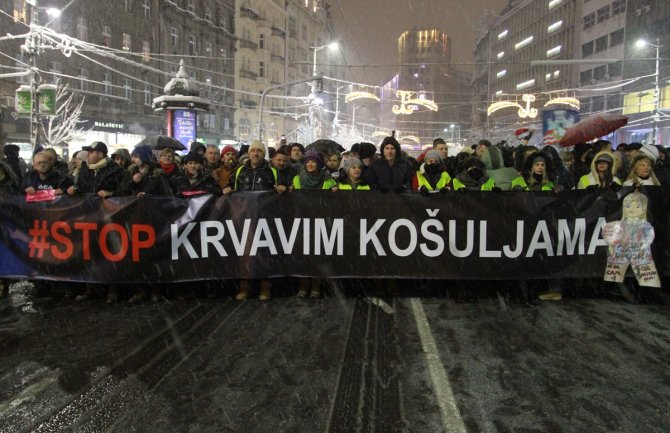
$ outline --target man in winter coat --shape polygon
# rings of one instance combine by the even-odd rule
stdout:
[[[452,184],[452,189],[455,191],[459,190],[470,191],[474,191],[478,190],[485,191],[491,191],[495,186],[495,181],[487,174],[486,167],[482,161],[475,157],[470,157],[463,160],[459,165],[459,170],[456,178],[453,179]]]
[[[98,141],[89,146],[81,148],[88,152],[88,164],[81,167],[76,184],[67,190],[68,195],[75,195],[79,193],[86,194],[95,194],[102,198],[106,198],[115,195],[125,195],[128,191],[128,186],[129,178],[127,172],[117,165],[107,156],[108,150],[105,143]]]
[[[64,194],[67,189],[72,186],[73,183],[71,179],[54,168],[54,161],[52,157],[45,152],[40,152],[33,157],[33,170],[24,177],[21,190],[28,194],[34,194],[40,190],[53,190],[55,195],[59,195]]]
[[[399,142],[393,136],[385,137],[380,146],[382,158],[375,160],[370,167],[367,173],[368,182],[373,188],[383,192],[394,191],[399,193],[410,190],[413,173],[411,164],[402,156]]]
[[[250,144],[248,153],[249,159],[234,172],[230,179],[229,184],[223,191],[223,195],[229,195],[237,191],[264,191],[275,190],[281,194],[287,189],[285,185],[278,184],[278,177],[277,170],[271,167],[269,163],[265,158],[265,145],[256,139]],[[249,298],[250,294],[250,280],[240,280],[238,292],[236,296],[236,300],[245,300]],[[271,283],[267,278],[260,281],[260,291],[259,300],[266,301],[271,298]]]
[[[228,145],[223,148],[220,153],[220,164],[218,168],[212,172],[212,175],[216,180],[221,190],[227,187],[231,176],[238,167],[238,154],[234,147]]]
[[[173,177],[171,183],[176,195],[180,195],[185,197],[208,194],[221,194],[221,190],[213,177],[204,169],[204,160],[203,156],[195,152],[189,152],[182,160],[184,171],[183,175]]]
[[[12,169],[20,185],[28,169],[28,167],[26,163],[19,155],[20,148],[16,145],[9,144],[4,146],[3,150],[5,155],[5,159],[4,162]]]

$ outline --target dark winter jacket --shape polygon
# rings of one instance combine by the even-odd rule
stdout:
[[[137,166],[132,164],[128,167],[128,171],[130,178],[129,186],[130,194],[135,195],[142,193],[153,195],[157,195],[170,196],[174,195],[170,180],[174,176],[169,176],[159,167],[151,163],[149,167],[149,172],[145,174],[139,182],[135,182],[133,176],[140,172]],[[183,172],[179,171],[177,175],[182,176]]]
[[[260,167],[252,168],[248,160],[232,174],[229,185],[234,191],[257,191],[272,190],[278,183],[278,177],[277,170],[273,168],[269,165],[268,161],[264,160]]]
[[[75,185],[79,193],[84,194],[96,194],[100,191],[111,191],[117,196],[121,196],[129,194],[129,177],[128,172],[117,165],[111,159],[107,158],[107,164],[95,171],[87,165],[82,164]]]
[[[73,185],[73,180],[54,169],[52,169],[47,175],[46,179],[40,179],[38,172],[33,170],[27,174],[23,181],[21,188],[22,192],[31,187],[37,190],[47,190],[54,189],[52,190],[60,189],[64,192],[71,186]]]
[[[171,182],[171,186],[176,195],[186,197],[207,194],[221,195],[222,191],[215,180],[208,171],[202,170],[196,178],[190,178],[185,172],[181,175],[172,177]]]
[[[5,195],[13,195],[18,193],[21,183],[16,176],[13,170],[9,165],[4,162],[0,161],[0,196]]]

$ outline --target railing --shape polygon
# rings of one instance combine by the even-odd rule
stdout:
[[[250,40],[246,39],[240,39],[240,47],[242,48],[246,48],[254,50],[254,51],[257,50],[258,46],[258,44]]]

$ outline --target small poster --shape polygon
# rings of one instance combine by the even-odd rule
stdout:
[[[174,138],[181,142],[184,146],[188,147],[189,142],[196,140],[197,128],[197,116],[196,112],[189,110],[175,110],[173,113],[172,124],[173,138]]]
[[[545,145],[557,145],[565,134],[565,131],[570,127],[579,122],[580,119],[579,112],[574,110],[557,109],[553,110],[543,110],[543,140]]]

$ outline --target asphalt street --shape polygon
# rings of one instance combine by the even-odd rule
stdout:
[[[439,291],[423,291],[421,296],[334,296],[332,289],[324,299],[302,300],[285,294],[263,304],[256,300],[237,302],[228,296],[218,298],[170,296],[161,304],[105,304],[103,300],[78,303],[68,299],[35,300],[24,296],[14,285],[9,297],[0,302],[0,432],[519,432],[654,432],[670,432],[670,305],[661,303],[632,304],[618,299],[591,298],[569,299],[524,308],[493,292],[474,303],[459,303]]]

